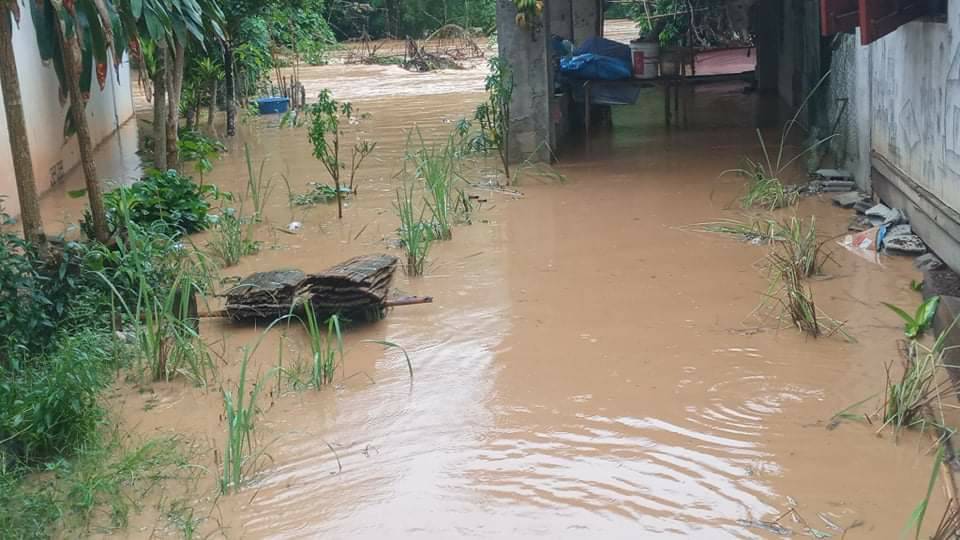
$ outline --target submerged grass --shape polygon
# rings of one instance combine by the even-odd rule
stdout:
[[[806,279],[821,274],[825,265],[832,257],[825,247],[829,241],[818,239],[815,218],[811,217],[809,222],[793,217],[774,226],[778,238],[765,259],[770,282],[761,309],[772,302],[780,307],[777,319],[786,320],[803,332],[815,338],[824,335],[840,334],[850,341],[854,340],[843,328],[843,324],[818,311],[811,288],[806,284]]]
[[[749,221],[732,219],[726,219],[716,221],[699,223],[684,227],[681,229],[717,234],[721,234],[734,236],[746,242],[757,244],[766,244],[786,239],[778,221],[767,219],[753,219]]]
[[[770,211],[795,205],[799,199],[799,193],[795,188],[786,186],[778,177],[771,176],[765,167],[748,159],[746,168],[728,171],[724,173],[736,173],[748,178],[747,192],[741,197],[740,201],[742,208],[750,208],[759,207]]]
[[[888,427],[893,429],[896,437],[904,429],[925,429],[929,427],[946,430],[941,411],[936,417],[934,411],[942,409],[942,401],[952,390],[952,384],[948,378],[938,380],[937,373],[938,369],[945,366],[944,359],[946,353],[945,336],[949,333],[945,332],[929,348],[915,340],[908,341],[903,356],[903,369],[899,378],[892,376],[892,362],[886,366],[886,374],[887,382],[884,389],[883,400],[879,413],[883,421],[878,431]]]
[[[419,276],[423,274],[431,245],[434,240],[434,229],[429,223],[424,221],[425,209],[421,208],[418,212],[415,203],[414,187],[411,183],[398,188],[394,205],[401,222],[399,230],[400,242],[406,254],[406,263],[404,267],[409,276]]]
[[[921,528],[927,512],[929,504],[937,478],[944,459],[944,450],[942,445],[940,445],[934,461],[934,466],[928,483],[926,492],[924,497],[911,514],[910,518],[905,526],[901,537],[911,529],[915,531],[914,536],[915,540],[919,540],[921,535]]]
[[[339,316],[333,315],[326,322],[326,332],[325,336],[323,329],[324,324],[319,320],[312,303],[308,302],[304,306],[305,317],[304,324],[308,334],[312,357],[308,385],[318,390],[324,385],[332,382],[338,365],[343,366],[343,341]]]
[[[126,319],[139,349],[135,368],[156,380],[168,380],[180,374],[198,385],[205,387],[217,371],[206,344],[199,336],[199,321],[197,317],[197,299],[209,286],[209,263],[197,252],[189,253],[180,248],[170,253],[171,262],[163,272],[167,275],[161,279],[145,270],[152,266],[148,259],[135,264],[143,266],[144,270],[127,276],[114,272],[110,275],[104,270],[95,272],[112,294],[116,320]],[[145,248],[151,243],[140,237],[144,232],[130,224],[127,233],[128,244],[125,248],[135,259],[140,248]],[[125,286],[121,281],[129,281]]]
[[[831,72],[827,71],[806,96],[791,119],[785,123],[780,133],[780,137],[776,151],[772,153],[760,129],[756,130],[757,137],[763,156],[763,160],[746,159],[746,165],[742,168],[725,171],[720,176],[731,173],[748,177],[747,193],[739,200],[744,208],[759,207],[771,210],[789,207],[797,203],[800,194],[794,187],[788,186],[782,181],[783,176],[795,162],[810,154],[834,138],[835,134],[815,140],[794,156],[789,158],[785,153],[793,128],[800,124],[799,117],[815,94],[829,77]]]
[[[777,247],[782,257],[790,262],[801,276],[805,278],[823,274],[823,267],[833,258],[831,254],[826,248],[830,239],[823,240],[818,237],[815,217],[811,216],[808,222],[796,217],[792,217],[779,223],[776,228],[781,239]]]
[[[0,475],[0,537],[21,539],[50,538],[55,533],[69,537],[87,536],[92,533],[107,534],[126,527],[131,515],[141,511],[143,496],[161,482],[173,479],[188,480],[195,476],[195,469],[180,450],[180,441],[174,438],[162,438],[139,443],[132,443],[115,431],[103,434],[85,447],[74,459],[51,462],[43,475],[26,480],[17,473],[8,471]]]
[[[458,220],[456,213],[457,184],[460,179],[460,167],[462,153],[460,139],[456,132],[451,133],[443,144],[436,143],[428,144],[418,130],[418,148],[413,151],[408,149],[406,158],[413,166],[413,176],[424,184],[426,193],[426,205],[431,214],[435,240],[452,240],[452,227]],[[407,143],[409,149],[411,141],[409,136]]]
[[[259,460],[264,454],[260,451],[255,450],[254,429],[258,411],[257,402],[259,395],[272,374],[272,370],[249,388],[247,378],[250,358],[255,352],[266,333],[273,327],[272,323],[253,347],[245,347],[238,380],[235,390],[222,389],[224,408],[224,417],[227,423],[227,441],[223,456],[223,468],[220,484],[221,493],[226,494],[237,491],[241,488]]]
[[[265,207],[273,190],[274,177],[270,176],[265,176],[264,171],[267,159],[262,159],[258,170],[254,168],[249,146],[249,144],[244,145],[246,164],[248,173],[247,194],[254,208],[254,213],[252,221],[258,222],[263,219]]]
[[[260,244],[253,239],[254,219],[244,218],[239,211],[231,208],[225,210],[216,222],[212,237],[208,243],[208,248],[212,256],[221,262],[225,268],[237,265],[243,257],[256,254],[260,248]]]

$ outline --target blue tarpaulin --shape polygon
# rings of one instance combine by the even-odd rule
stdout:
[[[575,79],[586,80],[601,80],[611,81],[629,79],[632,75],[631,53],[628,45],[598,37],[592,37],[587,40],[578,48],[573,51],[573,56],[561,59],[560,67],[561,73]]]
[[[630,66],[615,58],[588,53],[561,59],[560,64],[560,69],[562,73],[572,78],[586,80],[620,80],[629,79],[632,75]]]
[[[622,43],[595,36],[588,38],[579,48],[574,50],[573,55],[589,54],[593,54],[607,57],[621,61],[628,69],[632,69],[632,59],[630,47]]]

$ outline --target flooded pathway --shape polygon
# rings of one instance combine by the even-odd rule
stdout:
[[[565,182],[523,175],[516,194],[472,188],[487,201],[450,241],[434,245],[426,277],[410,279],[398,271],[395,286],[405,293],[435,296],[433,305],[396,309],[382,322],[349,330],[346,338],[345,377],[320,392],[273,391],[263,401],[257,436],[266,453],[253,483],[237,495],[216,498],[217,458],[225,440],[221,396],[176,382],[125,390],[114,401],[126,427],[146,436],[173,433],[197,445],[198,461],[207,469],[189,499],[209,516],[201,528],[224,538],[769,538],[773,533],[746,526],[745,520],[773,519],[794,505],[810,526],[841,538],[818,515],[849,529],[844,539],[896,538],[925,491],[932,465],[926,437],[876,438],[870,425],[845,424],[830,432],[824,428],[833,414],[881,389],[884,364],[895,357],[901,324],[878,303],[915,304],[907,284],[915,277],[908,260],[886,259],[884,268],[837,250],[831,279],[813,284],[818,307],[847,324],[859,343],[807,339],[788,327],[779,331],[750,317],[767,285],[758,263],[765,249],[679,228],[738,214],[728,209],[741,189],[740,181],[716,176],[757,151],[751,129],[764,104],[734,88],[719,88],[696,95],[690,130],[663,132],[657,96],[614,114],[615,128],[587,152],[575,151],[557,167]],[[247,176],[241,144],[246,142],[276,180],[259,238],[263,250],[222,273],[229,276],[287,267],[316,271],[354,255],[389,250],[397,225],[392,206],[407,130],[419,125],[427,133],[443,133],[482,100],[482,71],[392,76],[398,68],[312,67],[310,91],[327,86],[371,115],[366,134],[380,144],[341,223],[333,205],[291,209],[281,175],[300,193],[311,180],[327,181],[301,130],[279,129],[270,117],[252,121],[207,181],[242,194]],[[202,331],[223,357],[221,384],[235,385],[242,347],[255,342],[261,330],[206,319]],[[254,356],[254,371],[264,375],[281,360],[288,366],[308,351],[302,330],[273,331]],[[797,212],[817,215],[824,235],[842,234],[846,217],[823,200],[804,200]],[[163,519],[147,512],[130,532],[132,537],[164,536]],[[409,350],[415,372],[411,381],[401,354],[364,341],[389,340]],[[69,214],[74,204],[55,192],[44,201],[48,213]],[[276,232],[293,219],[305,224],[296,236]],[[938,520],[944,502],[937,498],[927,522]]]

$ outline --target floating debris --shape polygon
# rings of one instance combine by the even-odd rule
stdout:
[[[827,517],[824,513],[818,512],[817,515],[829,528],[837,531],[841,531],[844,529],[838,525]]]
[[[854,207],[858,203],[865,202],[869,203],[869,197],[862,193],[855,191],[851,191],[849,192],[841,193],[832,197],[833,204],[842,208],[849,209]]]
[[[759,520],[749,520],[739,519],[736,523],[744,527],[764,530],[784,537],[791,537],[794,535],[794,531],[775,522]]]
[[[884,241],[885,252],[889,254],[908,255],[921,255],[927,252],[927,248],[923,241],[917,235],[910,235],[900,236],[892,238],[886,238]]]

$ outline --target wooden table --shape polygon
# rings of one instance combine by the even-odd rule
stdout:
[[[646,88],[661,87],[664,91],[664,120],[667,127],[682,121],[683,127],[687,126],[687,109],[682,90],[686,88],[699,85],[735,81],[742,81],[748,83],[753,83],[755,74],[753,70],[739,73],[725,74],[664,76],[648,79],[633,79],[617,81],[578,81],[582,86],[583,92],[584,118],[586,134],[589,138],[591,115],[591,105],[628,105],[634,103],[610,102],[593,99],[594,87],[601,85],[612,87],[623,87]]]

